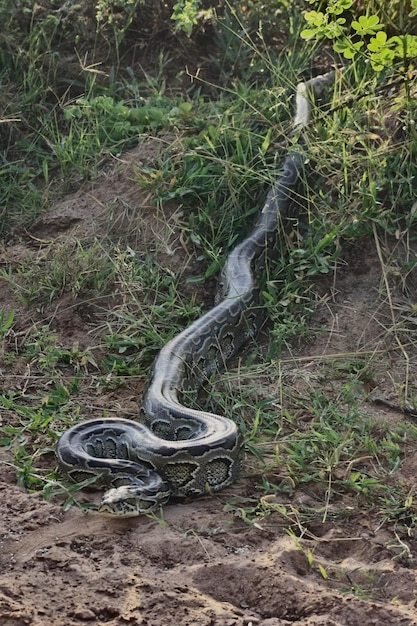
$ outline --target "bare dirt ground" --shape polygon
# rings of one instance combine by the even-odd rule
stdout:
[[[249,526],[228,503],[235,496],[249,497],[256,487],[253,478],[243,476],[234,486],[218,495],[166,506],[163,523],[144,517],[117,521],[73,508],[64,513],[59,502],[52,503],[18,488],[9,452],[2,452],[0,515],[0,625],[5,626],[78,626],[91,623],[113,626],[163,626],[171,624],[207,626],[366,626],[417,625],[416,574],[413,564],[388,548],[394,532],[379,525],[378,511],[371,510],[337,519],[312,524],[303,540],[303,551],[285,531],[285,523],[277,512]],[[314,383],[314,375],[327,355],[341,355],[353,352],[378,355],[373,386],[378,395],[395,399],[395,387],[404,377],[404,359],[397,349],[387,355],[387,342],[393,342],[386,299],[383,295],[381,262],[373,242],[368,246],[347,251],[344,262],[334,274],[316,287],[322,298],[310,324],[321,334],[283,359],[284,379],[291,380],[291,385],[321,384],[325,394],[326,382]],[[123,235],[130,245],[155,246],[156,239],[166,243],[158,246],[161,262],[188,266],[176,226],[176,207],[167,208],[168,219],[161,219],[131,179],[133,163],[138,159],[152,158],[152,145],[125,156],[123,164],[106,170],[93,186],[69,196],[36,222],[29,236],[9,242],[2,250],[2,263],[14,263],[50,243],[69,236],[72,228]],[[92,342],[93,318],[64,297],[42,312],[22,310],[6,282],[0,284],[1,300],[16,310],[16,322],[22,333],[45,319],[51,324],[63,345]],[[141,390],[132,385],[93,400],[97,411],[118,405],[134,417]],[[142,233],[129,233],[119,220],[117,206],[135,206],[142,216]],[[395,479],[407,482],[413,493],[417,464],[415,450],[405,449],[406,458]],[[404,415],[387,407],[367,403],[363,410],[377,420],[405,420]],[[19,363],[12,366],[2,365],[8,389],[18,385]],[[290,496],[282,495],[282,504],[291,501],[293,506],[313,496],[306,488]],[[415,350],[410,345],[409,376],[413,380]],[[3,424],[15,423],[19,417],[3,412]],[[415,538],[408,538],[407,552],[416,555]],[[369,589],[363,598],[354,593],[361,585]],[[314,553],[314,568],[308,560],[306,549]],[[323,578],[317,564],[324,567],[329,578]]]

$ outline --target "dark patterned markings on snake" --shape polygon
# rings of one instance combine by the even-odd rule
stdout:
[[[260,297],[260,271],[274,252],[281,228],[280,220],[285,220],[296,197],[304,165],[305,154],[302,137],[285,159],[282,174],[270,190],[251,234],[230,253],[219,281],[218,304],[172,340],[162,349],[154,363],[143,406],[146,425],[125,419],[94,419],[77,424],[64,433],[57,443],[56,452],[61,470],[76,482],[91,478],[96,478],[95,486],[107,488],[99,508],[100,513],[126,517],[151,512],[173,496],[188,496],[218,491],[231,484],[241,471],[244,454],[243,439],[236,424],[225,417],[186,407],[181,402],[185,391],[198,388],[216,371],[224,368],[227,361],[250,339],[255,337],[264,318]],[[307,107],[301,127],[308,122],[307,93],[300,95],[295,120],[300,117],[298,108]],[[316,78],[309,81],[313,90],[320,81]],[[323,85],[329,79],[322,76]]]

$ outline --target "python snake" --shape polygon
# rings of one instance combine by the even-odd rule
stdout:
[[[224,368],[226,363],[250,339],[256,336],[264,317],[260,299],[260,284],[259,275],[276,247],[280,229],[280,221],[286,217],[295,199],[306,157],[302,130],[310,120],[311,95],[316,96],[333,80],[334,73],[329,73],[298,85],[296,95],[296,110],[293,122],[294,130],[300,131],[296,147],[285,159],[282,173],[269,192],[252,232],[230,253],[220,278],[218,304],[164,346],[154,362],[150,382],[144,398],[145,424],[120,418],[94,419],[79,423],[62,434],[57,443],[56,452],[60,468],[71,480],[77,482],[96,477],[95,486],[107,488],[98,511],[107,515],[127,517],[151,512],[166,502],[171,496],[180,497],[218,491],[231,484],[240,473],[244,455],[244,441],[236,424],[228,418],[183,406],[182,397],[187,390],[197,389],[216,371]]]

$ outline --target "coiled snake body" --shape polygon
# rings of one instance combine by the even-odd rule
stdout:
[[[240,472],[244,454],[243,439],[235,422],[221,416],[189,408],[180,403],[182,394],[191,389],[196,389],[216,371],[223,368],[230,357],[236,354],[245,342],[256,335],[263,319],[260,297],[259,273],[274,249],[279,235],[279,221],[287,215],[299,184],[305,158],[301,138],[297,145],[301,148],[290,153],[285,160],[282,174],[270,190],[252,233],[230,253],[221,276],[219,303],[171,341],[162,349],[153,366],[151,381],[143,401],[146,425],[125,419],[94,419],[77,424],[62,435],[57,443],[56,452],[60,467],[75,482],[97,477],[96,485],[110,489],[103,496],[99,511],[108,515],[131,516],[150,512],[173,496],[187,496],[218,491],[231,484]],[[308,123],[310,109],[309,96],[311,91],[316,95],[333,77],[326,75],[298,85],[294,126],[300,129]]]

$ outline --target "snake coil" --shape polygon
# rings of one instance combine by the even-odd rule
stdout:
[[[144,398],[145,424],[119,418],[88,420],[73,426],[60,437],[55,450],[60,468],[74,482],[96,477],[95,485],[107,488],[98,511],[107,515],[127,517],[151,512],[173,496],[187,496],[218,491],[231,484],[240,473],[244,455],[243,439],[236,424],[228,418],[184,406],[180,398],[187,390],[196,389],[216,371],[224,368],[226,363],[250,339],[255,337],[263,320],[258,274],[274,251],[279,235],[280,221],[286,217],[295,198],[304,168],[305,155],[303,130],[310,120],[311,97],[317,97],[333,80],[335,74],[329,73],[298,85],[296,93],[296,110],[293,123],[294,131],[299,131],[298,148],[290,152],[284,161],[282,175],[277,179],[269,192],[252,232],[230,253],[220,278],[220,299],[215,306],[172,340],[161,350],[153,365],[150,383]]]

